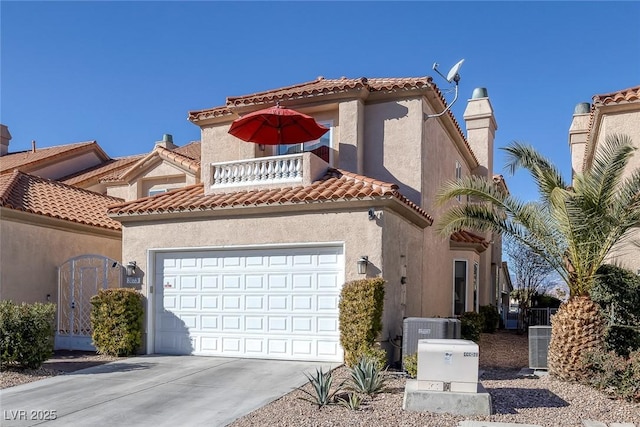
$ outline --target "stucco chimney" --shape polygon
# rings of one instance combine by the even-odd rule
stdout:
[[[9,141],[13,138],[12,137],[6,125],[0,124],[0,156],[4,156],[4,155],[8,154]]]
[[[486,88],[476,88],[473,92],[472,96],[469,100],[463,116],[466,123],[467,131],[467,140],[471,147],[479,162],[479,167],[473,173],[476,175],[484,176],[491,181],[493,177],[493,156],[495,132],[498,128],[490,101],[488,97],[488,92]]]
[[[569,143],[571,156],[572,172],[572,179],[575,174],[582,172],[586,144],[589,132],[590,115],[591,107],[590,103],[584,102],[576,105],[574,110],[573,117],[569,130]]]
[[[155,143],[156,146],[160,146],[167,149],[172,150],[178,148],[178,146],[173,143],[173,139],[171,134],[164,134],[162,140]]]

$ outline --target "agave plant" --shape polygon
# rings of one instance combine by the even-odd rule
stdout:
[[[566,283],[570,292],[570,300],[561,306],[554,318],[548,360],[550,373],[558,378],[568,380],[580,379],[584,372],[581,358],[586,352],[600,348],[603,344],[603,326],[598,306],[590,299],[589,292],[595,282],[598,268],[603,264],[615,245],[630,237],[632,229],[640,224],[640,169],[625,171],[630,159],[636,149],[627,136],[616,135],[608,137],[598,151],[590,168],[574,176],[573,187],[564,181],[556,167],[529,145],[514,143],[505,148],[508,158],[507,168],[513,173],[522,167],[531,174],[539,190],[540,201],[526,203],[502,192],[484,178],[470,177],[445,184],[436,198],[442,204],[459,196],[469,196],[473,203],[452,205],[436,225],[444,235],[465,229],[502,233],[526,245],[546,260]]]
[[[342,385],[338,386],[335,390],[331,391],[333,380],[332,373],[331,371],[323,372],[322,368],[316,369],[316,375],[305,374],[309,382],[313,386],[314,393],[308,392],[307,390],[301,389],[305,394],[311,397],[301,397],[301,399],[305,400],[318,405],[319,408],[333,403],[334,395],[340,390]]]
[[[384,371],[381,370],[374,359],[363,355],[358,361],[350,370],[350,377],[349,388],[359,393],[370,395],[376,394],[383,391],[385,383]]]
[[[337,396],[337,403],[340,405],[352,410],[359,410],[362,402],[362,397],[356,393],[347,393],[346,397]]]

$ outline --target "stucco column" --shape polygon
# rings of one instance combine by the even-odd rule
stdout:
[[[12,137],[6,125],[0,125],[0,156],[4,156],[8,153],[9,141],[10,141]]]
[[[471,147],[479,162],[479,166],[475,173],[477,175],[484,176],[490,180],[493,178],[493,153],[495,133],[497,129],[497,125],[494,114],[488,95],[486,88],[476,88],[473,92],[471,100],[469,100],[463,116],[466,123],[467,131],[467,139]]]
[[[338,136],[339,164],[336,166],[342,169],[355,172],[359,174],[363,174],[364,168],[364,152],[363,148],[364,130],[364,102],[359,99],[339,103],[339,128]]]
[[[584,157],[589,130],[590,116],[590,103],[580,103],[575,107],[572,121],[569,130],[569,143],[571,156],[572,172],[572,180],[576,173],[582,172]]]

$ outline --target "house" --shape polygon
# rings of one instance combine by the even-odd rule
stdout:
[[[452,113],[429,118],[447,108],[444,97],[430,78],[323,79],[239,97],[229,97],[223,106],[189,112],[189,120],[201,129],[199,169],[193,163],[182,170],[200,174],[193,177],[194,184],[110,207],[109,216],[122,224],[123,261],[136,263],[140,286],[148,301],[145,343],[147,353],[191,354],[342,362],[343,354],[339,344],[338,301],[343,282],[382,275],[387,281],[381,339],[392,361],[397,359],[404,317],[455,316],[487,304],[500,304],[499,276],[502,265],[499,238],[467,231],[443,238],[432,225],[444,208],[434,205],[434,198],[443,182],[471,174],[480,174],[507,188],[500,176],[493,177],[493,140],[497,126],[486,89],[476,90],[465,111],[466,137]],[[232,122],[240,116],[278,103],[309,115],[330,129],[320,140],[288,146],[266,146],[245,142],[227,133]],[[134,194],[139,197],[158,187],[145,186]],[[123,185],[136,173],[120,177]],[[161,152],[155,156],[169,162]]]
[[[623,134],[630,137],[634,146],[640,148],[640,85],[610,93],[593,96],[592,103],[578,103],[575,109],[569,132],[569,142],[571,153],[572,174],[580,173],[590,168],[599,145],[609,136],[615,134]],[[640,230],[636,230],[630,234],[629,238],[614,247],[608,261],[640,274],[640,250],[637,245],[640,240]],[[627,166],[625,177],[631,176],[633,170],[640,170],[640,154],[637,150]]]
[[[123,281],[121,225],[106,215],[108,205],[199,182],[199,142],[194,142],[177,148],[169,134],[156,143],[151,153],[115,159],[109,157],[95,141],[40,148],[33,141],[31,150],[14,152],[9,151],[11,135],[6,125],[0,125],[0,234],[2,238],[0,249],[0,299],[8,299],[18,303],[53,302],[58,304],[58,333],[56,344],[57,348],[91,350],[89,315],[91,297],[101,288],[122,286]]]

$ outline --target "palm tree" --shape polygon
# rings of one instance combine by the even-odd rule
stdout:
[[[571,296],[554,317],[548,360],[549,370],[552,375],[565,380],[578,380],[584,373],[581,357],[587,352],[600,348],[603,344],[604,325],[598,306],[590,299],[589,292],[593,285],[598,267],[603,264],[614,245],[628,238],[632,228],[640,226],[640,169],[636,169],[625,177],[623,173],[635,149],[628,136],[614,135],[607,139],[597,152],[591,168],[583,173],[575,175],[572,187],[565,182],[555,166],[530,146],[516,142],[503,149],[507,152],[507,168],[512,174],[521,167],[528,171],[538,187],[540,201],[524,202],[502,192],[486,179],[473,176],[445,184],[437,196],[438,203],[443,204],[458,196],[468,196],[472,203],[451,205],[437,224],[439,231],[446,235],[465,229],[502,233],[529,247],[546,260],[568,286]]]

